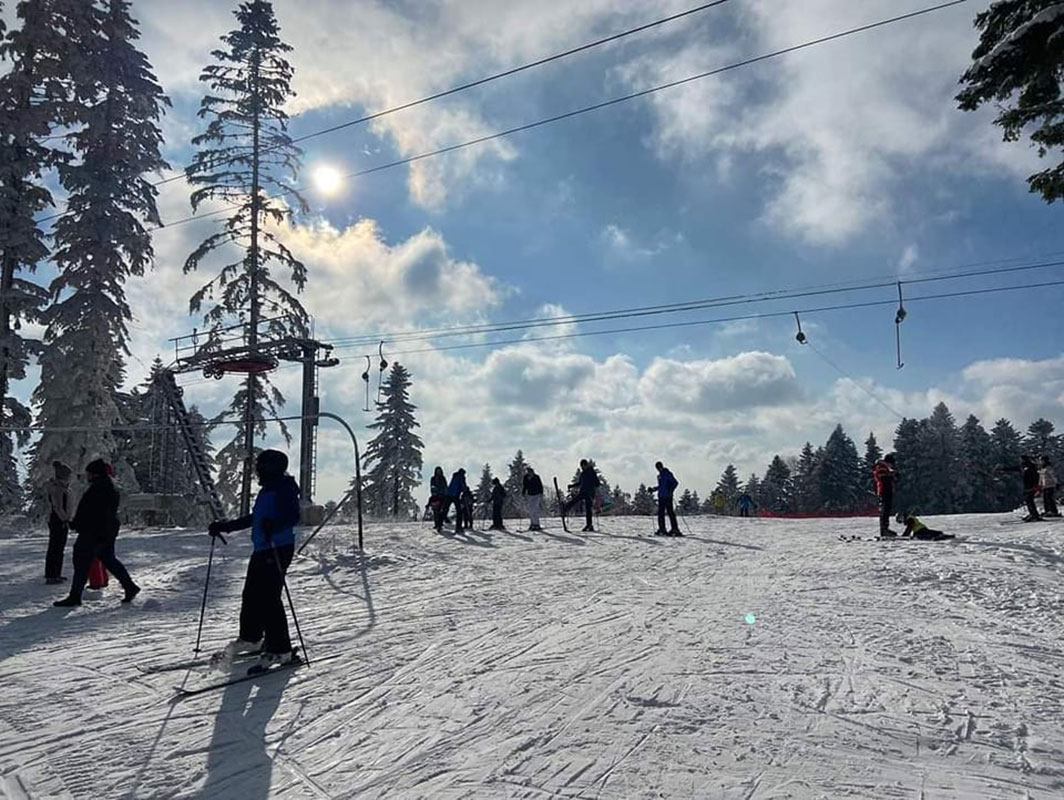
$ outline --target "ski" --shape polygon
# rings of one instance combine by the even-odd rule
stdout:
[[[180,686],[174,686],[178,699],[196,695],[223,688],[262,677],[273,673],[297,668],[305,664],[297,655],[289,662],[268,667],[253,666],[245,671],[218,681],[214,681],[192,687]]]
[[[155,664],[136,664],[137,669],[146,674],[154,674],[163,672],[176,671],[211,665],[225,660],[219,659],[215,655],[205,657],[199,657],[180,661]],[[237,654],[232,657],[232,661],[254,658],[260,656],[261,650],[255,650]]]
[[[569,531],[567,524],[563,499],[556,476],[553,479],[554,486],[556,493],[563,530],[568,533]]]

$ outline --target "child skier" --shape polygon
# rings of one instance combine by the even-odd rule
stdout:
[[[111,479],[112,471],[111,466],[100,458],[89,462],[84,471],[89,484],[79,502],[70,526],[79,534],[73,549],[74,572],[68,597],[53,603],[57,607],[81,606],[82,595],[94,557],[98,558],[103,564],[120,582],[125,592],[122,603],[130,603],[140,591],[121,562],[115,555],[115,544],[120,525],[118,516],[119,492]]]
[[[504,525],[502,516],[504,503],[507,496],[507,491],[502,485],[498,478],[492,478],[492,485],[491,499],[492,507],[492,530],[504,530]]]
[[[225,657],[261,650],[260,666],[267,667],[289,663],[294,657],[282,595],[285,575],[294,554],[295,528],[300,516],[300,491],[294,479],[287,473],[288,457],[278,450],[264,450],[256,457],[256,472],[261,487],[255,501],[252,513],[234,520],[212,522],[208,528],[211,536],[250,528],[254,548],[249,561],[242,597],[239,636],[222,651]]]
[[[897,514],[896,521],[900,524],[904,524],[905,528],[901,535],[904,537],[910,537],[919,540],[942,540],[956,538],[951,534],[946,534],[940,531],[929,528],[921,522],[918,518],[911,514],[904,514],[900,512]]]
[[[747,492],[743,492],[739,497],[737,501],[739,512],[741,517],[749,517],[751,509],[757,506],[756,502],[753,499]]]

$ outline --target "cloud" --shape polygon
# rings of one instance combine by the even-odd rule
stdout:
[[[748,409],[764,406],[775,406],[800,400],[802,394],[793,368],[785,357],[763,352],[749,352],[709,362],[704,360],[683,362],[659,358],[651,362],[640,381],[640,392],[647,405],[672,412],[707,413]]]
[[[676,233],[670,234],[663,231],[649,244],[638,242],[633,234],[621,226],[612,223],[606,225],[601,234],[601,238],[605,245],[609,254],[616,259],[627,262],[640,261],[650,259],[666,251],[669,247],[683,242],[683,235]]]

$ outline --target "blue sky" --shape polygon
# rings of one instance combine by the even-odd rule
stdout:
[[[305,302],[323,338],[645,305],[890,276],[905,277],[1015,259],[1033,263],[1064,248],[1058,232],[1061,211],[1028,194],[1023,179],[1038,163],[1026,144],[1003,145],[987,114],[958,112],[952,99],[976,38],[970,21],[986,3],[974,2],[471,149],[351,181],[337,198],[308,193],[315,212],[284,233],[311,272]],[[1024,426],[1039,414],[1064,422],[1064,354],[1061,347],[1061,286],[1039,290],[910,305],[903,331],[905,368],[895,369],[893,308],[805,315],[802,322],[817,351],[793,341],[793,319],[775,319],[400,357],[414,373],[413,400],[420,406],[427,466],[502,467],[519,446],[544,473],[569,476],[577,459],[588,454],[627,489],[652,478],[655,459],[671,462],[683,483],[704,493],[730,460],[745,474],[763,470],[773,453],[792,454],[807,439],[821,443],[838,421],[859,441],[871,430],[888,440],[897,419],[883,406],[920,417],[944,399],[958,417],[975,412],[988,426],[1001,414]],[[422,3],[313,1],[274,3],[296,70],[292,134],[301,135],[694,6],[694,2],[432,0]],[[723,6],[590,53],[306,143],[306,170],[324,162],[352,172],[925,6],[913,0],[733,0]],[[143,44],[175,106],[165,123],[171,163],[186,164],[201,90],[195,79],[216,39],[234,25],[224,3],[147,0],[134,4],[144,29]],[[130,379],[175,335],[191,329],[185,301],[198,279],[180,275],[180,263],[211,224],[199,223],[158,233],[156,273],[128,289],[137,316]],[[338,351],[345,363],[323,379],[323,405],[361,426],[363,347]],[[348,473],[348,447],[337,433],[321,435],[322,498],[337,494]],[[886,290],[647,320],[706,318],[892,297]],[[915,294],[1058,279],[1058,269],[908,288]],[[190,377],[187,396],[212,410],[234,387]],[[164,220],[188,215],[187,187],[178,181],[161,190]],[[297,371],[277,373],[281,387],[294,399]]]

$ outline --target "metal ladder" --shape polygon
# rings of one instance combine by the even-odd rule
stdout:
[[[225,515],[222,502],[210,473],[208,461],[192,426],[190,417],[183,401],[183,391],[177,384],[173,373],[167,370],[160,370],[154,379],[166,398],[173,413],[204,497],[214,520],[224,519]]]

